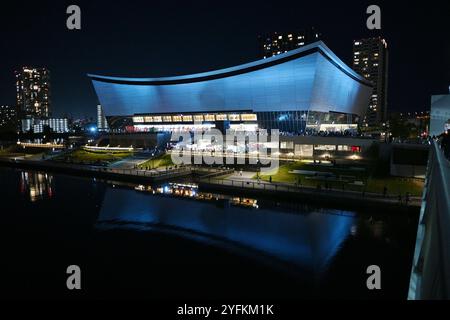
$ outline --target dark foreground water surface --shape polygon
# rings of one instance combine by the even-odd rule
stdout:
[[[208,193],[188,184],[167,184],[156,186],[128,185],[91,179],[0,168],[2,296],[12,298],[174,298],[178,299],[243,298],[293,299],[304,298],[406,298],[418,215],[392,212],[368,213],[316,207],[302,203],[257,199]],[[382,274],[382,290],[370,292],[366,286],[366,267],[374,264],[380,266]],[[82,272],[82,291],[69,291],[66,287],[66,268],[70,265],[79,265]]]

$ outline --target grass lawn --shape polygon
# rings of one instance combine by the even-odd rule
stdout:
[[[161,167],[172,166],[174,165],[171,159],[171,155],[169,154],[164,154],[151,159],[144,162],[139,165],[139,169],[147,169],[147,168],[151,169],[155,169]]]
[[[278,172],[266,173],[260,177],[262,181],[270,181],[270,175],[272,178],[272,182],[297,183],[299,178],[302,186],[316,187],[319,183],[323,187],[326,182],[333,188],[342,189],[344,183],[345,190],[363,191],[363,186],[353,184],[354,181],[362,181],[366,186],[366,192],[382,193],[385,185],[387,188],[388,195],[393,195],[404,194],[408,191],[411,195],[420,196],[422,192],[424,181],[419,179],[394,177],[390,176],[380,177],[372,177],[365,171],[356,171],[345,168],[339,168],[316,165],[309,164],[298,161],[282,165],[278,168]],[[334,181],[329,179],[302,174],[290,173],[293,170],[305,170],[321,172],[329,172],[338,177],[344,176],[343,178],[348,182]],[[253,176],[256,180],[257,175]]]
[[[393,195],[397,195],[401,193],[403,195],[407,192],[414,196],[421,196],[423,191],[424,181],[420,179],[407,178],[395,177],[390,176],[385,178],[371,178],[368,180],[368,184],[367,188],[368,192],[382,193],[384,187],[386,185],[388,194]]]
[[[108,162],[117,161],[124,158],[132,155],[132,152],[114,152],[114,153],[103,151],[91,151],[81,149],[73,151],[69,154],[62,155],[59,157],[55,158],[55,160],[63,160],[76,163],[87,163]]]

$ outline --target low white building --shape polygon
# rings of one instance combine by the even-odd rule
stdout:
[[[449,88],[449,94],[439,95],[432,95],[431,98],[430,124],[430,136],[435,136],[439,135],[449,128],[450,120],[450,86]]]
[[[35,118],[27,118],[21,120],[21,126],[22,132],[28,132],[31,130],[35,133],[42,133],[47,125],[53,132],[60,133],[64,133],[69,132],[68,120],[64,118],[37,119]]]

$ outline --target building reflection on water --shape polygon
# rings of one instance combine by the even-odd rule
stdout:
[[[227,249],[249,252],[272,263],[276,261],[293,264],[303,270],[318,272],[324,271],[328,263],[337,253],[345,240],[351,236],[352,227],[355,223],[355,214],[347,211],[307,207],[298,207],[295,211],[280,207],[276,208],[249,198],[221,195],[199,191],[196,185],[184,184],[167,184],[155,187],[142,185],[125,188],[121,185],[115,183],[107,188],[97,224],[99,229],[134,228],[169,233],[203,242],[209,245],[223,246]]]
[[[39,200],[48,199],[52,198],[54,194],[54,189],[53,176],[47,173],[34,172],[22,171],[20,174],[20,190],[21,194],[25,195],[29,198],[32,203]]]

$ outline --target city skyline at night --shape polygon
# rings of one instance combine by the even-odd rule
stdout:
[[[450,48],[445,44],[437,50],[429,50],[427,43],[438,43],[441,39],[441,33],[436,31],[444,29],[444,19],[429,19],[431,13],[438,16],[447,11],[438,6],[423,8],[430,13],[426,14],[417,6],[411,5],[402,12],[386,3],[379,4],[383,11],[381,31],[369,31],[365,25],[367,4],[345,5],[331,3],[320,8],[320,14],[311,15],[310,12],[319,12],[317,4],[276,3],[277,7],[292,9],[278,14],[268,10],[273,4],[262,4],[254,2],[216,6],[200,2],[191,5],[158,3],[146,4],[96,5],[80,2],[82,17],[82,30],[70,31],[65,27],[67,3],[53,4],[45,2],[31,7],[24,15],[23,20],[12,20],[18,8],[4,9],[1,25],[2,35],[4,39],[3,58],[1,62],[0,91],[0,104],[15,105],[14,71],[25,65],[48,68],[52,74],[52,108],[56,116],[70,115],[95,117],[98,102],[86,73],[106,74],[114,76],[145,77],[174,76],[218,69],[257,60],[259,55],[258,34],[296,30],[314,26],[320,31],[325,42],[346,64],[351,64],[353,43],[355,39],[380,35],[386,38],[390,46],[389,109],[402,111],[426,109],[429,105],[429,96],[446,91],[450,79],[448,63],[445,59]],[[24,42],[19,40],[33,30],[41,31]],[[423,23],[417,24],[413,21],[420,19]],[[421,64],[416,63],[420,58]]]

